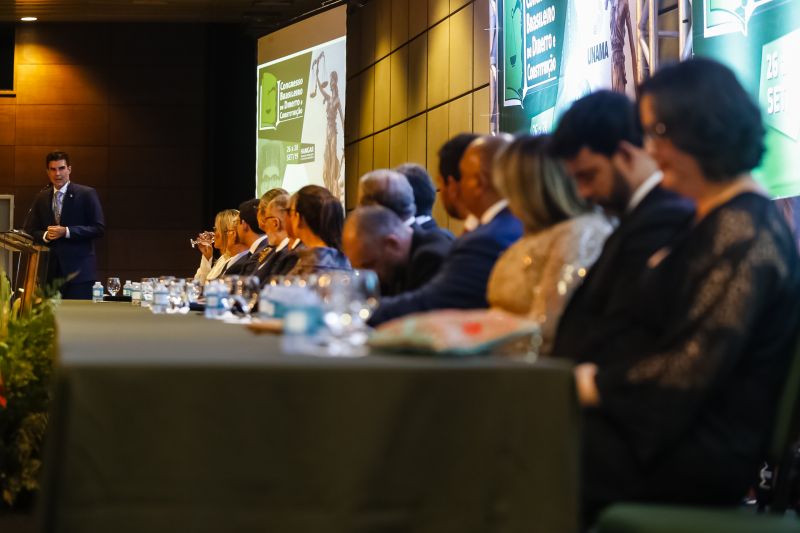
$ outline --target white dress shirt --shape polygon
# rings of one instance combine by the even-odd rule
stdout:
[[[62,193],[61,201],[62,215],[63,213],[63,209],[64,199],[66,198],[66,194],[68,187],[70,183],[68,180],[62,187],[61,189],[58,189],[53,192],[53,199],[58,192]],[[70,239],[70,232],[68,227],[65,227],[65,238]],[[47,232],[45,231],[43,238],[43,242],[51,242],[47,238]],[[57,223],[60,224],[60,221]]]
[[[651,191],[662,181],[663,175],[662,171],[656,171],[641,184],[632,195],[626,209],[626,213],[632,212]]]
[[[489,223],[504,209],[508,206],[508,201],[504,199],[497,202],[484,211],[480,218],[480,224],[485,225]]]

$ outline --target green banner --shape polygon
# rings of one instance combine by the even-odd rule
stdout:
[[[796,0],[696,0],[694,4],[694,51],[696,55],[712,57],[730,66],[761,108],[766,131],[765,140],[767,151],[761,166],[753,174],[774,198],[800,196],[800,77],[800,2]]]
[[[258,66],[258,90],[256,192],[259,196],[271,188],[280,187],[292,192],[308,184],[322,185],[344,201],[344,143],[345,67],[346,45],[344,37],[263,65]]]

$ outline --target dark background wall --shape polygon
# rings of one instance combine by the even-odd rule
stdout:
[[[489,0],[372,0],[361,7],[353,7],[348,17],[347,99],[345,133],[348,208],[356,204],[358,177],[371,169],[395,166],[408,160],[423,165],[435,178],[438,166],[438,148],[449,138],[461,132],[489,133],[490,129],[489,46]],[[434,215],[441,224],[458,233],[462,227],[458,221],[449,218],[438,200],[434,208]]]
[[[0,97],[0,194],[15,194],[15,226],[21,226],[34,194],[47,183],[43,158],[50,150],[63,149],[71,154],[74,181],[97,188],[106,216],[106,236],[97,242],[99,278],[116,275],[124,280],[159,274],[192,275],[199,257],[187,240],[201,230],[211,228],[215,211],[234,206],[254,193],[255,41],[236,26],[197,24],[35,24],[17,26],[15,95]]]

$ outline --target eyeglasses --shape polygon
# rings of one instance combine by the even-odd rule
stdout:
[[[272,216],[268,216],[264,217],[264,219],[265,222],[272,220],[278,220],[278,217]]]
[[[667,135],[667,130],[666,125],[662,122],[658,122],[651,126],[643,126],[643,132],[645,137],[650,139],[659,138],[663,138]]]

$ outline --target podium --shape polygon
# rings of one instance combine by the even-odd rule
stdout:
[[[14,290],[22,289],[21,309],[24,314],[29,313],[32,307],[35,290],[41,279],[40,272],[46,272],[46,266],[48,247],[36,244],[31,236],[18,230],[13,230],[8,232],[0,232],[0,248],[20,254],[21,263],[24,259],[24,266],[20,264],[16,277],[19,281],[20,272],[23,276],[20,284],[14,283]]]

